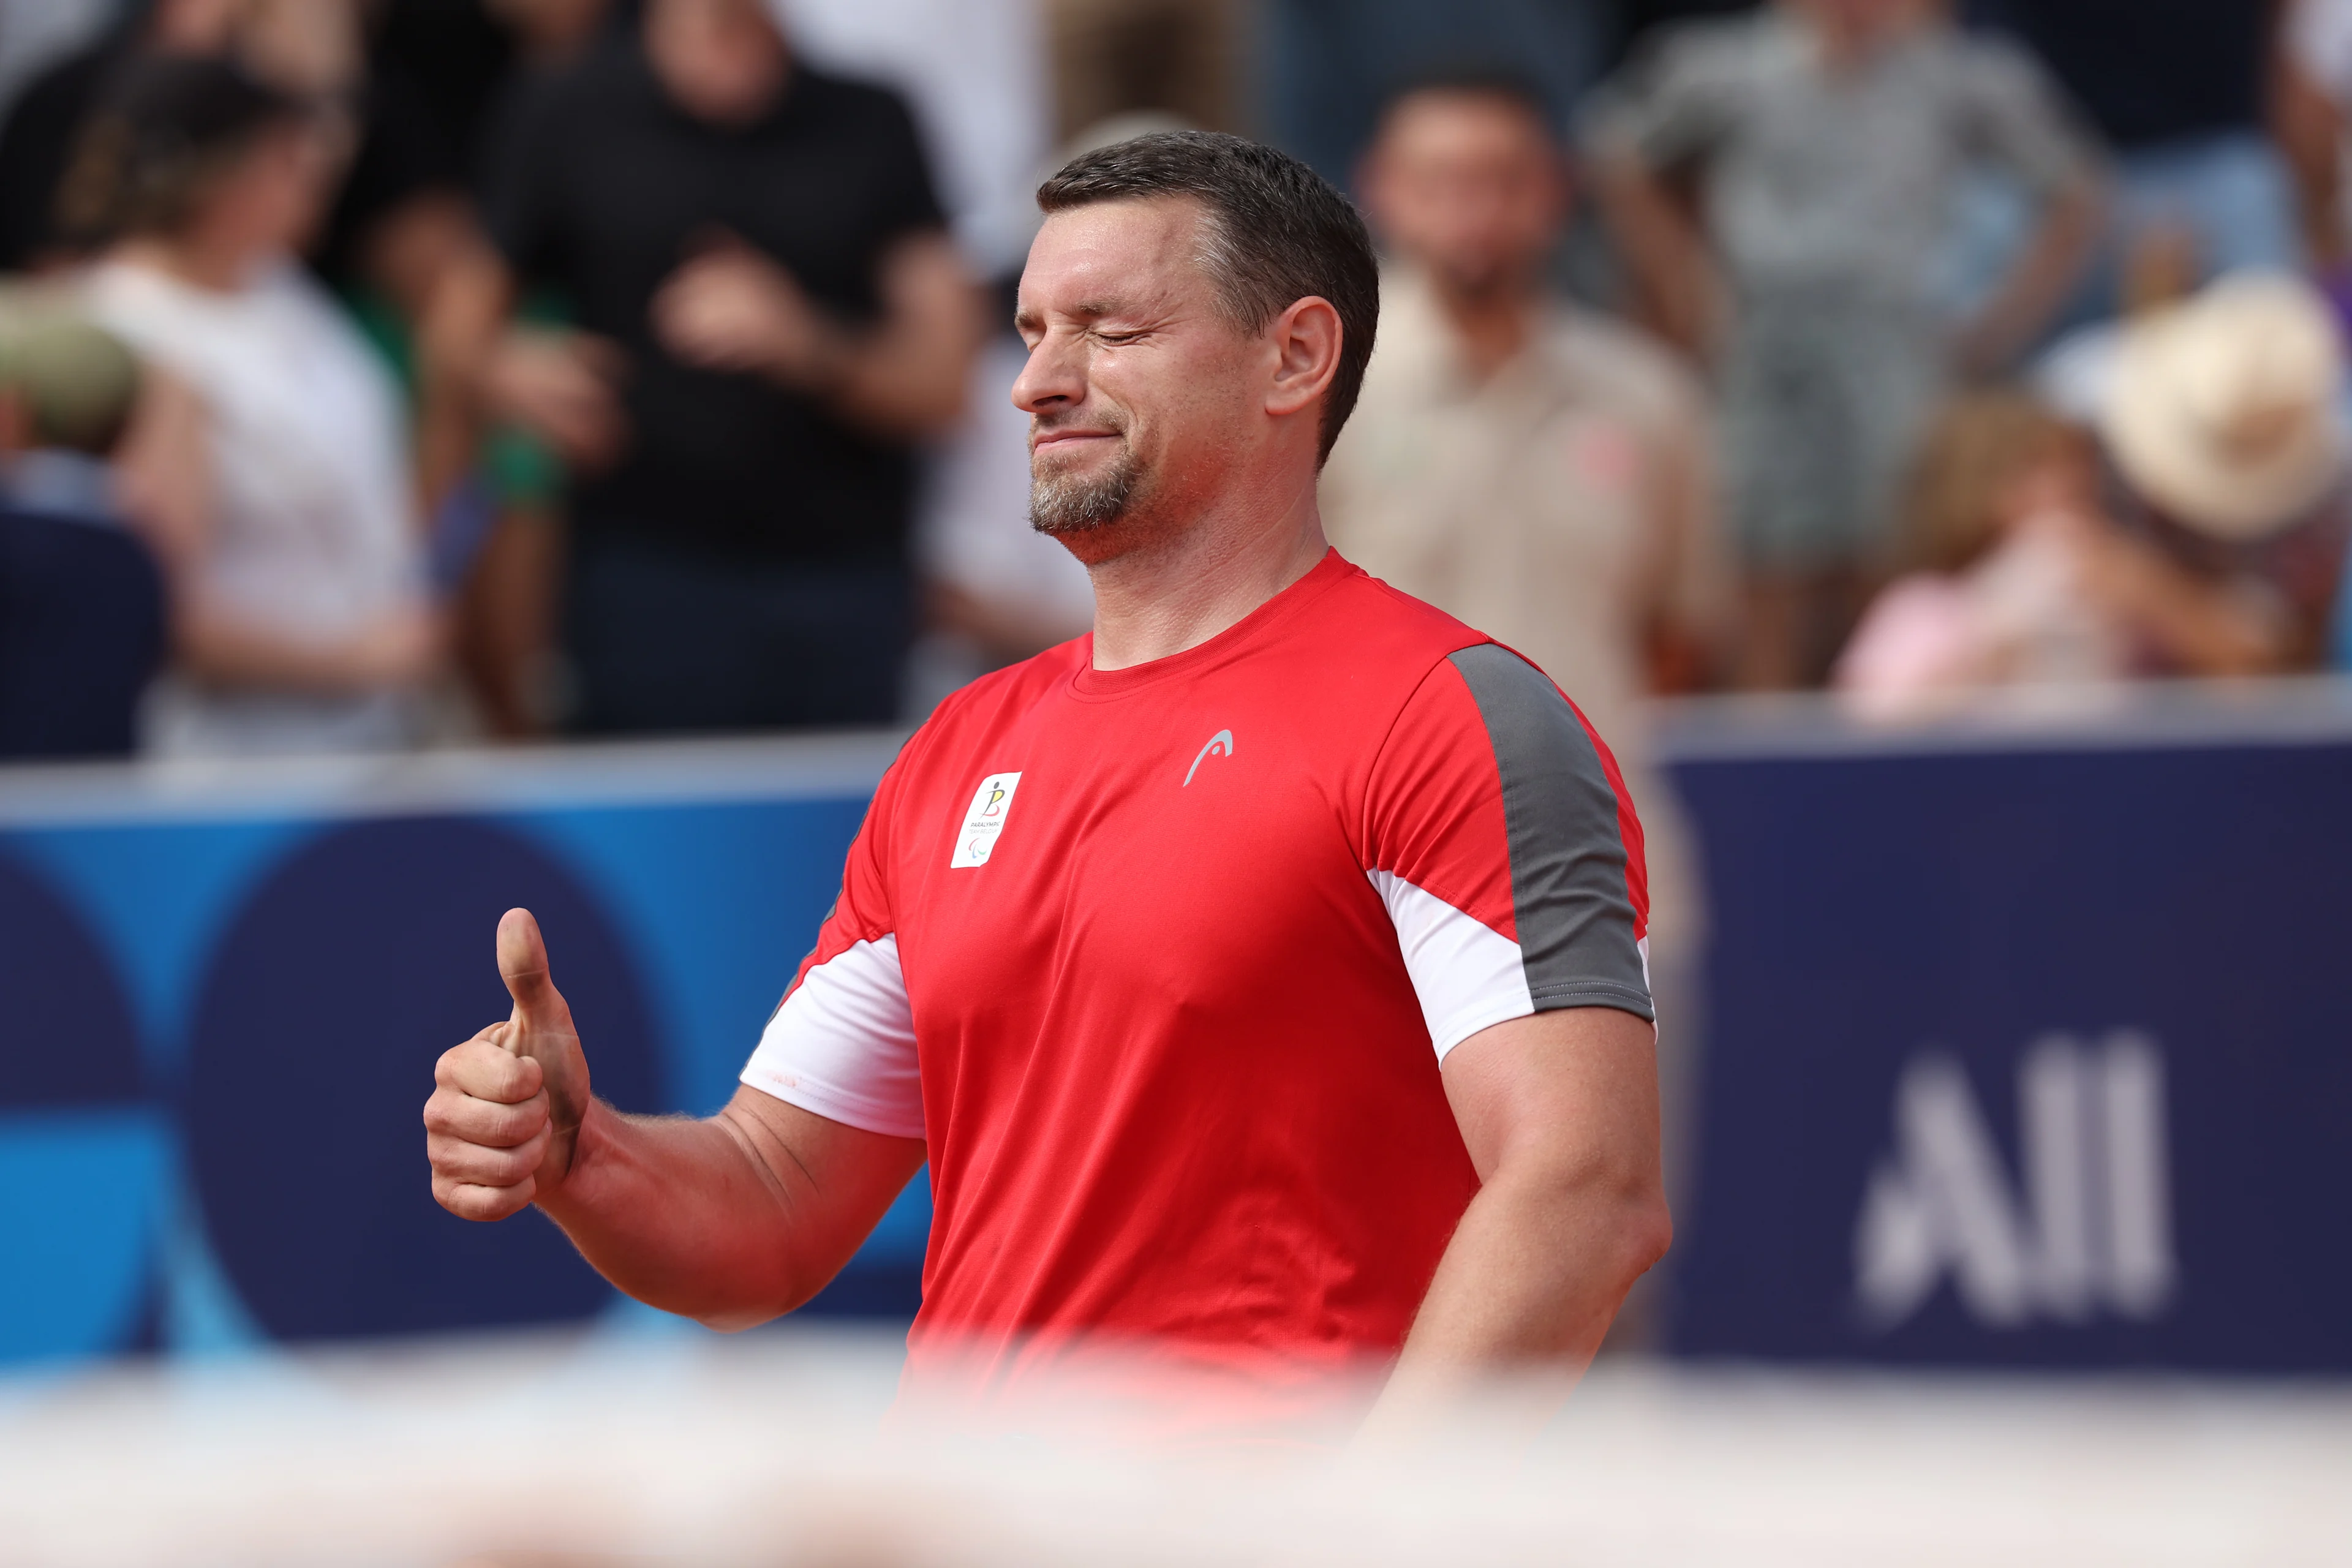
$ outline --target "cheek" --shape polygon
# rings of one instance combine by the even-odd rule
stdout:
[[[1139,453],[1150,455],[1226,444],[1247,418],[1253,364],[1244,343],[1186,345],[1132,368],[1131,379],[1125,385],[1107,382],[1104,389],[1129,412],[1130,442]]]

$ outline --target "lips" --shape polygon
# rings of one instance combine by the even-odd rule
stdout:
[[[1097,430],[1060,430],[1040,434],[1034,438],[1031,445],[1032,454],[1042,453],[1053,448],[1068,447],[1082,442],[1118,440],[1118,432]]]

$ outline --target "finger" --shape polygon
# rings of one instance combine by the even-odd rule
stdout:
[[[544,1089],[518,1103],[504,1103],[476,1098],[452,1087],[437,1089],[425,1104],[423,1120],[428,1131],[488,1148],[512,1148],[523,1144],[551,1123],[551,1101]]]
[[[497,948],[500,972],[515,1005],[515,1021],[528,1029],[542,1027],[568,1029],[568,1011],[551,979],[543,940],[533,916],[525,909],[510,909],[498,927]],[[509,1046],[520,1044],[509,1037]]]
[[[544,1070],[536,1059],[514,1055],[508,1043],[513,1032],[510,1026],[500,1026],[499,1033],[481,1035],[445,1053],[436,1065],[436,1084],[476,1099],[508,1105],[520,1105],[542,1090]]]
[[[511,1186],[499,1187],[447,1181],[436,1176],[433,1184],[434,1195],[445,1209],[463,1219],[484,1222],[500,1220],[527,1207],[535,1194],[535,1180],[528,1180]]]
[[[436,1176],[457,1183],[499,1187],[514,1185],[535,1175],[545,1155],[552,1130],[543,1125],[536,1136],[514,1148],[488,1148],[438,1133],[428,1134],[426,1149],[429,1164]]]

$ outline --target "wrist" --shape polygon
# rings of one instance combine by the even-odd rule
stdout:
[[[576,1210],[588,1201],[593,1183],[593,1172],[602,1167],[602,1157],[609,1141],[612,1110],[592,1096],[588,1100],[579,1123],[568,1131],[558,1128],[551,1136],[549,1151],[540,1168],[535,1203],[561,1223],[565,1212]]]

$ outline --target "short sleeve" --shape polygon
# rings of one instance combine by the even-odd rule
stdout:
[[[1596,154],[1629,154],[1654,167],[1669,167],[1707,155],[1730,134],[1744,91],[1747,58],[1755,44],[1743,26],[1732,37],[1722,24],[1702,22],[1671,28],[1643,47],[1628,65],[1596,91],[1580,120],[1580,140]]]
[[[1365,868],[1392,920],[1405,963],[1440,1058],[1463,1039],[1494,1024],[1543,1011],[1603,1005],[1654,1019],[1646,962],[1647,889],[1640,826],[1612,755],[1556,685],[1524,659],[1497,645],[1462,648],[1433,669],[1399,716],[1375,765],[1366,802]]]
[[[2024,50],[1996,38],[1969,38],[1964,43],[1959,73],[1959,110],[1967,145],[2009,171],[2032,191],[2044,195],[2089,175],[2095,157],[2087,139],[2077,131],[2054,83]]]
[[[848,853],[840,895],[820,925],[818,939],[770,1020],[740,1078],[743,1084],[831,1120],[885,1135],[921,1139],[925,1131],[918,1056],[909,999],[901,969],[883,849],[890,803],[896,798],[895,768],[885,779]]]

